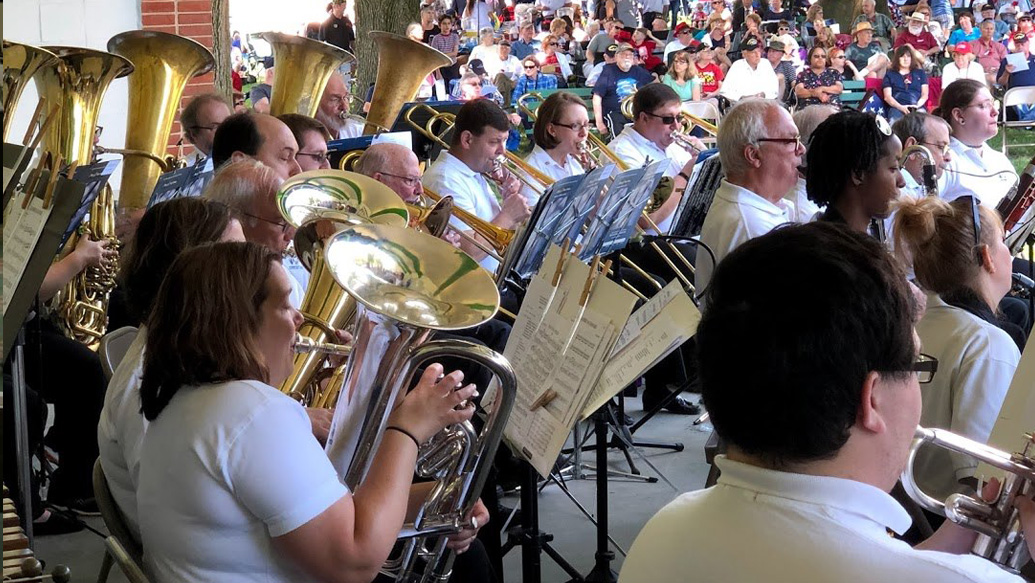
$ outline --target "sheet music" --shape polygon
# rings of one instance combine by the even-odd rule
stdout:
[[[8,215],[5,221],[4,230],[3,292],[5,314],[31,255],[42,233],[53,207],[43,209],[43,198],[33,196],[26,208],[21,209],[21,201],[24,194],[16,191],[9,204]]]
[[[1025,433],[1035,431],[1035,347],[1035,343],[1029,342],[1026,347],[989,439],[988,445],[1012,453],[1019,452],[1023,446]],[[993,476],[1002,477],[1002,471],[981,463],[976,474],[989,478]]]
[[[648,302],[630,318],[629,325],[635,327],[640,322],[645,322],[637,333],[623,331],[623,335],[632,338],[619,349],[615,349],[607,359],[605,367],[595,388],[590,394],[582,412],[582,417],[586,418],[629,384],[695,334],[701,318],[701,313],[688,295],[677,286],[676,292],[672,293],[673,284],[671,283],[659,294],[669,298],[660,308]]]
[[[668,305],[678,294],[685,293],[678,279],[673,279],[664,288],[660,290],[642,306],[632,314],[621,333],[612,352],[617,353],[640,335],[642,329]]]

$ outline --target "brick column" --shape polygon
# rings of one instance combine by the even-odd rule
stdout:
[[[141,20],[143,29],[176,34],[197,41],[211,51],[213,47],[212,0],[141,0]],[[214,76],[211,72],[190,80],[181,98],[180,110],[193,95],[214,91]],[[170,153],[176,154],[175,146],[180,139],[182,133],[178,114],[172,128],[168,144]],[[190,154],[194,149],[185,143],[184,155]]]

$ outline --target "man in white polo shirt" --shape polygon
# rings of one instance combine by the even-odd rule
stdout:
[[[731,101],[737,101],[747,97],[762,97],[768,99],[776,99],[779,87],[779,81],[769,61],[762,58],[762,47],[756,38],[750,37],[742,43],[742,58],[733,63],[727,72],[719,93]]]
[[[766,233],[777,226],[794,220],[794,204],[782,197],[797,183],[798,172],[805,150],[791,115],[777,101],[753,99],[738,104],[730,109],[719,128],[717,144],[725,177],[720,184],[702,227],[700,239],[713,253],[716,264],[742,243]],[[702,292],[709,283],[714,267],[707,254],[699,252],[697,264],[697,289]]]

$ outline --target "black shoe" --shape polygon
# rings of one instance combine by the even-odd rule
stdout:
[[[56,512],[50,511],[45,511],[43,515],[47,518],[42,517],[33,522],[33,531],[35,536],[61,535],[80,531],[84,529],[84,525],[80,522]]]
[[[700,406],[692,403],[681,397],[677,397],[664,408],[669,412],[681,415],[698,415],[701,411]]]
[[[52,502],[48,500],[50,505],[61,510],[65,510],[83,516],[101,516],[95,497],[87,497],[85,498],[75,498],[68,500],[56,500]]]

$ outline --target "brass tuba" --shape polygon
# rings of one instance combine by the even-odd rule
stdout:
[[[1011,454],[941,429],[928,429],[918,426],[901,481],[904,488],[911,498],[928,511],[944,516],[953,522],[979,533],[971,553],[992,561],[1007,570],[1017,573],[1031,558],[1024,540],[1018,511],[1013,502],[1019,497],[1031,497],[1035,492],[1035,433],[1026,433],[1023,452]],[[916,454],[925,443],[970,456],[1007,473],[995,501],[988,502],[962,494],[952,494],[945,501],[937,500],[920,489],[913,476],[913,466]]]
[[[90,49],[67,47],[45,47],[59,58],[40,70],[35,77],[38,93],[50,104],[60,104],[58,118],[43,136],[43,150],[58,153],[67,163],[90,164],[94,149],[95,132],[101,103],[111,81],[133,72],[133,63],[120,56]],[[66,332],[73,338],[95,349],[107,326],[107,304],[117,270],[117,263],[103,267],[91,267],[78,274],[53,301]],[[114,245],[118,245],[114,227],[114,200],[110,190],[106,189],[97,196],[90,209],[89,217],[76,236],[70,237],[61,253],[66,254],[75,248],[79,236],[88,236],[95,240],[107,239]]]
[[[208,72],[214,67],[214,58],[204,46],[192,40],[176,35],[154,31],[137,30],[120,33],[107,42],[108,51],[126,58],[135,65],[135,72],[128,77],[129,91],[128,116],[125,150],[107,150],[111,152],[128,154],[124,161],[120,194],[120,207],[129,209],[142,208],[146,205],[160,174],[175,168],[174,160],[161,163],[183,91],[190,79]]]
[[[493,317],[499,306],[499,295],[493,280],[472,258],[446,242],[415,230],[381,225],[360,225],[338,232],[325,244],[326,262],[336,281],[358,302],[354,344],[346,367],[344,387],[336,408],[326,448],[329,458],[348,487],[353,490],[362,482],[379,447],[390,412],[409,388],[418,368],[447,356],[469,359],[493,371],[500,383],[499,397],[480,434],[467,422],[450,426],[419,447],[417,472],[436,481],[431,494],[419,510],[415,522],[404,527],[402,552],[382,569],[400,581],[443,581],[452,568],[453,555],[446,547],[446,536],[461,530],[482,488],[516,397],[516,377],[504,357],[482,346],[458,340],[427,340],[433,330],[455,330],[476,326]]]
[[[333,376],[334,370],[326,361],[324,351],[307,350],[305,346],[309,341],[318,345],[335,343],[337,330],[344,329],[355,313],[355,300],[336,283],[326,266],[323,254],[323,242],[339,230],[353,224],[374,223],[404,226],[408,223],[408,213],[402,199],[388,187],[368,177],[350,172],[330,170],[314,170],[297,175],[283,184],[277,194],[277,205],[284,219],[297,229],[294,241],[295,254],[312,275],[300,308],[305,320],[298,333],[307,340],[297,343],[293,371],[279,389],[307,405],[322,407],[333,406],[337,395],[337,383],[329,382],[324,390],[320,384]]]
[[[372,31],[370,35],[378,47],[378,69],[364,133],[371,134],[393,125],[404,104],[415,97],[423,80],[435,70],[452,64],[452,59],[446,55],[431,47],[404,37],[386,32]],[[405,67],[393,67],[397,64],[405,63]]]
[[[5,40],[3,42],[3,140],[8,142],[8,135],[18,102],[27,83],[41,68],[51,65],[57,60],[57,56],[47,50],[42,48]]]
[[[274,59],[274,79],[270,101],[270,114],[274,116],[287,113],[299,113],[313,118],[318,110],[323,92],[329,78],[340,66],[356,59],[351,53],[330,44],[299,36],[275,32],[265,32],[258,35],[272,46]]]

